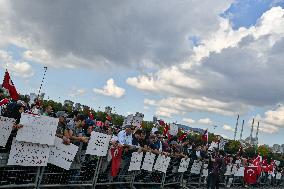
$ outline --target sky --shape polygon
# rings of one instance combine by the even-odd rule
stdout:
[[[23,1],[11,0],[0,0],[0,77],[8,69],[14,83],[21,94],[37,93],[43,76],[44,66],[48,68],[42,91],[47,95],[44,97],[62,102],[67,99],[101,110],[106,106],[112,106],[115,112],[124,115],[137,112],[145,113],[145,120],[152,120],[153,115],[168,122],[174,122],[209,130],[232,140],[238,114],[240,116],[237,138],[240,137],[240,127],[242,120],[245,120],[243,138],[248,138],[253,117],[260,125],[259,144],[284,144],[284,89],[283,85],[284,75],[284,0],[182,0],[178,1],[162,0],[139,1],[135,0],[91,0],[81,1],[71,0],[54,1],[48,0],[44,1],[30,0]]]

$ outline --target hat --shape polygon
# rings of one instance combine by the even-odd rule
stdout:
[[[125,130],[127,128],[131,128],[133,126],[129,125],[125,125]]]
[[[56,117],[58,117],[59,118],[60,117],[64,117],[65,119],[68,115],[64,112],[66,111],[59,111],[56,113]]]

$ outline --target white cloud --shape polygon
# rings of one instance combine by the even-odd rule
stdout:
[[[157,103],[156,102],[155,100],[148,99],[144,99],[144,104],[146,105],[153,106]]]
[[[5,69],[9,69],[7,70],[11,72],[12,76],[13,75],[27,79],[28,78],[33,76],[34,74],[33,70],[30,64],[26,62],[20,61],[18,61],[14,60],[12,56],[6,51],[4,51],[0,50],[0,62],[2,62],[2,63],[1,67]]]
[[[121,98],[125,93],[125,89],[122,88],[117,86],[112,78],[110,78],[107,82],[105,86],[104,85],[103,89],[99,89],[95,88],[93,90],[95,93],[107,96],[109,96],[117,98]]]
[[[172,117],[170,116],[174,115],[187,112],[199,111],[203,111],[230,116],[235,115],[246,112],[248,110],[249,106],[244,105],[237,103],[229,102],[227,103],[204,97],[202,98],[188,98],[174,97],[170,97],[168,98],[164,98],[160,100],[157,101],[149,99],[145,99],[144,102],[145,105],[148,105],[155,106],[159,113],[161,109],[167,109],[167,117]]]
[[[223,129],[227,131],[234,131],[234,129],[229,125],[225,125],[227,124],[223,125]]]
[[[222,1],[212,0],[179,2],[166,0],[163,4],[156,0],[144,1],[136,1],[128,0],[118,3],[114,1],[107,2],[107,1],[100,2],[96,1],[82,3],[65,1],[54,4],[38,1],[30,1],[23,3],[15,1],[0,0],[0,35],[2,44],[8,44],[10,43],[24,47],[30,52],[29,57],[43,64],[53,66],[63,66],[72,68],[79,67],[88,67],[101,66],[107,63],[107,65],[118,65],[152,68],[157,65],[165,65],[174,64],[184,60],[191,52],[191,43],[188,39],[192,36],[206,36],[217,28],[219,15],[225,11],[233,1],[231,0]],[[41,52],[44,51],[48,52],[42,57]],[[65,10],[66,3],[68,3],[69,8]],[[201,10],[208,10],[210,7],[210,11],[205,12]],[[69,9],[73,9],[71,14]],[[72,22],[69,20],[72,16]],[[61,15],[69,15],[64,17]]]
[[[86,94],[86,90],[82,88],[79,88],[73,87],[69,94],[70,97],[75,97],[82,96]]]
[[[262,15],[258,20],[256,25],[249,28],[241,28],[234,30],[228,20],[224,19],[219,20],[219,29],[206,37],[201,38],[199,46],[193,48],[193,53],[184,61],[170,67],[164,68],[154,73],[139,75],[135,77],[130,77],[125,81],[130,85],[145,91],[163,94],[164,97],[159,102],[166,100],[178,103],[168,106],[178,110],[184,106],[178,101],[193,101],[202,106],[187,104],[186,111],[194,110],[201,111],[207,111],[225,115],[234,115],[246,113],[251,108],[257,106],[262,107],[284,101],[284,89],[281,82],[284,78],[283,74],[280,70],[284,69],[283,61],[284,57],[283,53],[284,43],[284,10],[280,7],[273,7]],[[203,99],[210,99],[209,101]]]
[[[183,121],[187,123],[188,124],[192,124],[196,123],[196,121],[190,118],[183,118]]]
[[[213,121],[208,118],[203,118],[198,120],[198,124],[207,125],[212,125],[213,123]]]
[[[257,115],[255,118],[254,130],[258,129],[257,128],[257,122],[259,121],[260,124],[259,129],[262,132],[271,134],[279,131],[279,129],[284,128],[284,108],[281,104],[281,106],[279,106],[275,109],[266,111],[263,116]],[[249,122],[250,123],[252,122],[252,118]]]

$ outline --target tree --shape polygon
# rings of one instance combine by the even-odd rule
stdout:
[[[258,152],[261,156],[266,157],[271,153],[270,149],[266,146],[262,145],[258,147]]]
[[[227,144],[226,142],[225,148],[225,152],[229,153],[230,154],[236,154],[239,150],[241,146],[241,143],[238,141],[230,140]]]
[[[244,155],[247,157],[252,158],[256,156],[257,154],[257,147],[251,146],[249,147],[244,149]]]

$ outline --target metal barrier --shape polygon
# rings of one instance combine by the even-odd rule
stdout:
[[[116,186],[116,188],[123,188],[156,187],[163,188],[169,186],[173,187],[192,188],[197,188],[206,187],[206,182],[207,178],[202,172],[204,164],[203,162],[200,174],[194,174],[190,173],[192,162],[185,173],[178,173],[178,169],[180,162],[180,158],[172,158],[166,174],[155,171],[150,172],[142,170],[138,171],[128,171],[129,159],[124,159],[121,165],[121,169],[118,176],[114,178],[110,176],[111,168],[110,160],[108,162],[107,157],[85,156],[82,165],[74,166],[69,170],[65,170],[56,166],[49,164],[45,167],[34,167],[12,166],[7,165],[8,153],[0,153],[0,188],[59,188],[63,187],[74,188],[78,187],[93,188],[105,188],[108,186]],[[283,187],[283,175],[280,180],[273,177],[267,177],[267,175],[262,175],[259,179],[259,186],[270,186]],[[226,176],[222,175],[220,178],[220,185],[226,187],[229,178],[233,178],[232,187],[244,188],[243,177]]]

